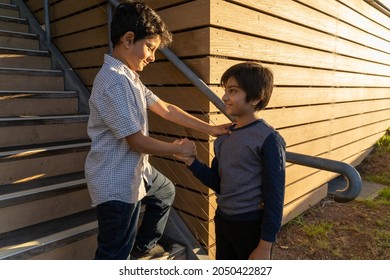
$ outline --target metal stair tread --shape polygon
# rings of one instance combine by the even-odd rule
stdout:
[[[57,154],[61,152],[65,152],[68,150],[84,150],[89,149],[91,144],[90,140],[81,140],[77,141],[72,141],[48,143],[41,144],[27,145],[15,148],[16,147],[6,147],[0,149],[0,162],[18,160],[22,160],[28,158],[40,157],[49,155],[50,154]]]
[[[60,191],[70,191],[86,187],[86,181],[83,172],[74,173],[37,179],[27,182],[6,185],[0,186],[0,208],[7,207],[25,202],[34,200],[49,196],[50,194],[54,195]]]
[[[41,50],[23,49],[15,48],[1,47],[0,45],[0,53],[13,54],[22,54],[36,56],[50,56],[50,53],[47,51]]]
[[[4,3],[0,3],[0,8],[4,8],[9,9],[18,10],[18,7],[16,5],[12,4]]]
[[[52,249],[56,248],[77,240],[97,234],[97,228],[96,213],[94,208],[67,216],[20,229],[0,234],[0,259],[24,259],[36,255],[45,251],[45,248]]]
[[[42,76],[46,75],[55,76],[59,76],[63,75],[63,72],[60,70],[37,69],[19,68],[18,68],[0,67],[0,74],[19,74],[24,75],[22,74],[33,75],[42,75]]]
[[[16,31],[4,30],[0,29],[0,36],[16,37],[20,38],[33,39],[38,39],[38,35],[33,33],[18,32]]]
[[[58,98],[77,98],[78,96],[77,92],[75,91],[45,91],[15,90],[0,90],[0,101],[3,100],[7,100],[9,96],[10,98],[8,99],[19,98],[17,99],[24,98],[43,98],[47,99]]]
[[[59,115],[57,116],[24,116],[12,117],[0,117],[0,128],[3,127],[27,126],[40,125],[70,124],[73,123],[88,123],[88,115]]]
[[[24,24],[28,24],[28,23],[27,19],[23,18],[16,17],[12,17],[8,16],[0,15],[0,21],[14,22],[17,23]]]

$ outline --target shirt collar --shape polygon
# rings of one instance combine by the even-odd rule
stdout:
[[[105,54],[104,57],[104,63],[107,64],[111,69],[111,67],[115,69],[123,71],[125,74],[134,80],[139,79],[139,74],[132,70],[125,64],[121,61],[113,57],[109,54]]]

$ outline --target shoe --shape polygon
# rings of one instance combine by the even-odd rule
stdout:
[[[145,260],[156,259],[164,257],[169,255],[167,248],[165,248],[159,244],[156,244],[153,248],[146,252],[141,252],[136,245],[131,252],[131,259]]]

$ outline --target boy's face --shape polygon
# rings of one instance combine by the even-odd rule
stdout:
[[[254,113],[254,107],[252,103],[256,102],[246,102],[246,94],[244,90],[240,88],[235,78],[236,77],[231,76],[227,81],[225,85],[225,93],[222,98],[225,104],[227,113],[232,116],[236,116],[238,117],[248,115]]]
[[[140,40],[136,41],[135,43],[127,42],[124,58],[126,64],[131,70],[136,71],[142,71],[144,67],[150,63],[155,61],[155,53],[159,46],[161,42],[159,35],[154,37],[147,38]],[[126,37],[123,38],[126,40]]]

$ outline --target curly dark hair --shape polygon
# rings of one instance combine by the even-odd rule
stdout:
[[[161,40],[160,48],[161,48],[170,44],[172,40],[172,34],[169,32],[167,27],[156,12],[143,2],[138,0],[126,0],[121,3],[115,10],[111,25],[111,41],[114,47],[120,42],[120,38],[126,33],[130,31],[135,34],[134,42],[144,39],[148,37],[159,36]]]

